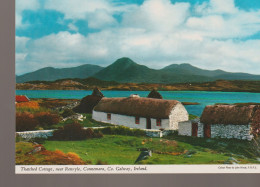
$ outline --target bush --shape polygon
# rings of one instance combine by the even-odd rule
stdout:
[[[34,101],[32,101],[28,102],[16,103],[16,108],[22,108],[35,109],[39,109],[39,105],[38,102]]]
[[[93,138],[102,138],[104,136],[102,132],[99,131],[93,134]]]
[[[76,114],[73,110],[69,109],[65,109],[61,115],[64,119],[65,118]]]
[[[59,127],[59,129],[54,131],[53,133],[53,137],[51,137],[51,139],[58,140],[82,140],[94,138],[99,138],[103,137],[103,134],[100,132],[94,132],[93,129],[89,128],[87,129],[83,129],[83,127],[77,122],[73,122],[75,123],[67,124],[63,127]]]
[[[27,112],[19,113],[20,112],[16,113],[16,131],[28,131],[35,130],[36,126],[38,125],[38,121],[35,119],[33,115]]]
[[[56,113],[44,112],[40,112],[35,114],[35,119],[38,120],[39,126],[44,127],[48,126],[48,127],[55,124],[59,123],[60,119],[59,115],[55,114]]]
[[[46,157],[42,162],[41,164],[48,165],[82,165],[86,164],[76,153],[72,153],[72,152],[67,153],[67,154],[59,150],[54,151],[50,151],[44,150],[46,151],[42,151],[41,154],[46,156]]]
[[[61,127],[53,132],[53,136],[52,139],[59,140],[83,140],[87,138],[87,134],[86,130],[84,130],[80,124],[76,122],[69,124],[67,124],[63,127]]]

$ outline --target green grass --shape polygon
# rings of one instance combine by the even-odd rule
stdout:
[[[200,147],[202,149],[209,149],[213,150],[217,152],[228,154],[231,156],[235,154],[236,155],[241,155],[250,158],[255,159],[260,156],[260,146],[259,148],[260,143],[260,139],[255,139],[251,141],[234,139],[216,139],[218,138],[212,139],[194,137],[182,136],[174,135],[174,134],[167,137],[166,138],[170,140],[177,140],[175,141],[186,143],[191,145],[192,146]]]
[[[200,146],[195,146],[191,144],[179,141],[156,138],[135,137],[131,136],[110,135],[106,135],[102,138],[98,139],[93,139],[81,141],[45,141],[44,145],[47,150],[53,151],[57,149],[62,151],[66,153],[70,152],[74,152],[80,156],[84,161],[89,160],[94,164],[99,160],[106,162],[113,165],[122,164],[130,165],[134,163],[137,157],[139,156],[141,148],[147,148],[153,151],[152,156],[148,159],[140,162],[139,164],[223,164],[231,155],[223,153],[217,152],[212,149],[206,149]],[[233,155],[231,156],[240,161],[239,164],[256,163],[260,163],[255,160]],[[195,152],[191,157],[187,157],[186,151],[191,151]]]

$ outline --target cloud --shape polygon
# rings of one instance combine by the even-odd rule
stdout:
[[[143,28],[147,30],[170,31],[177,26],[178,26],[184,22],[187,17],[189,13],[190,4],[188,3],[177,3],[173,4],[168,0],[147,0],[138,8],[133,11],[126,14],[125,14],[123,18],[123,22],[124,26],[131,27]]]
[[[36,10],[40,8],[40,4],[38,0],[16,0],[15,3],[15,14],[16,28],[25,27],[27,27],[25,26],[29,24],[27,23],[23,23],[22,20],[22,12],[25,10]]]
[[[235,7],[234,0],[212,0],[209,2],[204,2],[203,4],[195,6],[194,10],[200,16],[193,16],[189,17],[186,23],[187,29],[193,32],[205,37],[209,37],[217,39],[223,39],[242,38],[250,36],[255,34],[260,31],[260,11],[248,11],[240,10]]]
[[[17,38],[17,70],[20,74],[47,66],[60,67],[69,67],[87,63],[96,64],[104,66],[109,65],[117,59],[126,56],[131,58],[137,62],[153,68],[161,68],[170,64],[177,63],[190,63],[196,66],[207,69],[221,69],[233,72],[240,71],[246,71],[252,73],[259,74],[260,68],[259,64],[260,58],[259,50],[260,46],[260,40],[250,39],[250,36],[260,32],[260,10],[255,10],[245,11],[236,7],[233,0],[213,0],[192,6],[188,3],[173,3],[169,0],[146,0],[143,4],[139,5],[117,4],[102,0],[90,1],[77,0],[73,1],[65,0],[59,0],[53,1],[47,0],[45,6],[48,9],[54,9],[65,14],[65,18],[74,20],[68,25],[68,29],[76,32],[72,33],[64,31],[55,34],[51,34],[37,39],[33,39],[20,37]],[[79,27],[74,26],[75,20],[81,20],[83,19],[88,22],[88,26],[99,30],[85,35],[78,33]],[[122,14],[122,20],[118,21],[114,16],[118,14]],[[27,69],[23,68],[22,64],[28,64]]]

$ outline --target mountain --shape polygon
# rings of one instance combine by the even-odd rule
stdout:
[[[210,81],[214,80],[209,77],[198,75],[194,75],[191,73],[184,75],[179,75],[182,73],[176,73],[176,72],[169,69],[170,70],[157,70],[151,69],[143,65],[140,65],[136,63],[130,59],[125,57],[124,57],[117,60],[112,64],[108,66],[94,75],[93,77],[95,77],[102,80],[111,81],[123,82],[144,83],[172,83],[183,82],[206,81]]]
[[[17,83],[21,83],[31,81],[52,81],[62,79],[76,79],[74,78],[84,79],[89,77],[93,77],[105,81],[115,81],[121,83],[157,83],[162,84],[185,83],[192,83],[196,82],[200,83],[205,82],[210,82],[222,79],[223,80],[260,80],[260,75],[255,75],[244,73],[232,73],[221,70],[209,70],[201,69],[186,63],[182,64],[173,64],[159,70],[151,69],[146,66],[138,64],[129,58],[124,57],[117,60],[113,63],[105,68],[95,65],[90,65],[88,64],[76,67],[68,68],[63,68],[59,69],[50,67],[45,68],[29,73],[16,77]]]
[[[167,72],[175,73],[180,74],[187,74],[198,75],[210,77],[213,77],[226,74],[229,73],[221,70],[206,70],[198,68],[187,63],[182,63],[184,64],[173,64],[166,67],[162,69],[162,71]]]
[[[67,68],[57,68],[49,67],[43,68],[33,72],[27,73],[23,75],[19,76],[16,76],[16,81],[17,83],[21,83],[31,81],[38,81],[36,80],[43,81],[52,81],[60,79],[73,78],[79,78],[83,79],[89,77],[93,75],[97,72],[103,69],[104,68],[96,65],[86,64],[77,67]]]

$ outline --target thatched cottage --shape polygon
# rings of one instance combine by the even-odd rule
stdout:
[[[260,107],[256,105],[241,106],[237,105],[214,105],[210,106],[206,106],[199,121],[191,121],[183,122],[179,124],[179,134],[182,135],[213,138],[219,137],[220,138],[231,138],[252,140],[253,136],[258,136],[260,132]]]
[[[92,117],[94,120],[104,122],[118,125],[122,125],[133,128],[148,129],[178,129],[178,123],[181,121],[188,121],[188,113],[183,105],[179,101],[173,100],[168,100],[148,98],[141,98],[135,95],[132,96],[127,98],[102,98],[98,105],[94,107]]]

